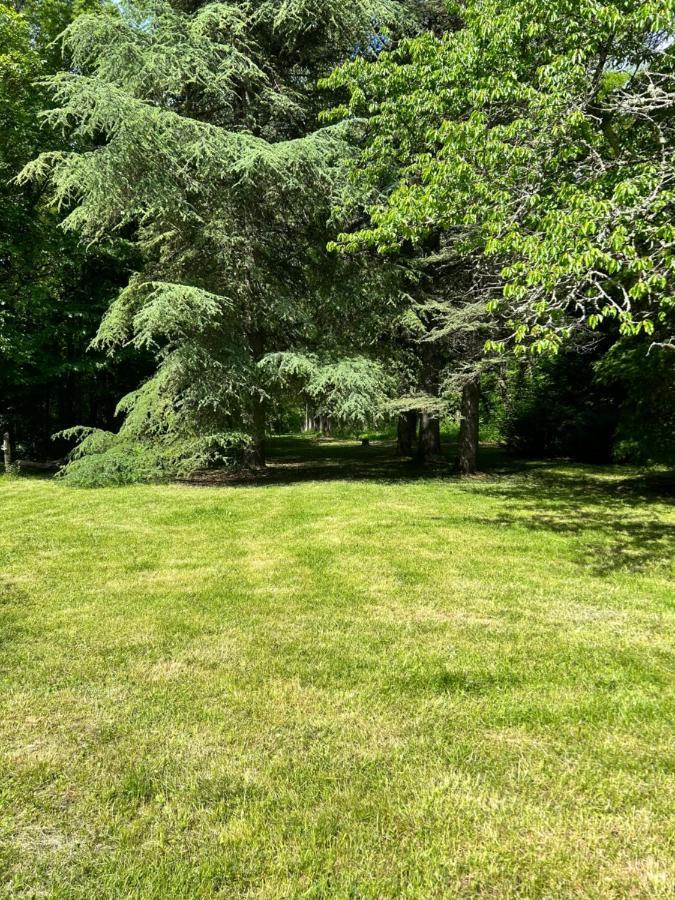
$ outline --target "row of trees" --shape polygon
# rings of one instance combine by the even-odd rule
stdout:
[[[42,35],[53,37],[45,25],[35,28],[26,9],[3,7],[3,28],[14,42],[2,64],[30,94],[29,100],[10,90],[1,107],[16,137],[2,174],[17,173],[9,205],[22,224],[8,222],[1,256],[12,259],[3,307],[3,352],[17,355],[24,321],[39,321],[42,302],[54,337],[75,341],[79,361],[92,319],[106,306],[88,363],[134,384],[120,403],[121,428],[85,431],[70,474],[126,478],[219,464],[246,453],[253,464],[265,465],[265,435],[283,403],[293,402],[345,427],[360,428],[388,414],[399,418],[399,449],[428,461],[440,453],[440,420],[453,410],[460,413],[459,468],[470,473],[476,466],[481,385],[494,385],[522,359],[602,346],[603,356],[618,346],[657,354],[666,380],[673,341],[673,105],[673,0],[610,2],[551,0],[432,2],[384,0],[264,0],[260,3],[153,0],[59,9],[65,67],[58,72]],[[51,266],[48,290],[35,262],[36,249]],[[32,124],[37,105],[46,108],[39,132]],[[54,318],[55,295],[67,322]],[[34,0],[44,19],[49,6]]]

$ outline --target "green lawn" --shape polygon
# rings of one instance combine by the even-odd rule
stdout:
[[[499,470],[471,480],[425,476],[403,462],[387,462],[390,448],[323,444],[313,465],[294,458],[307,441],[279,445],[280,464],[264,484],[166,485],[83,491],[43,479],[0,478],[0,703],[0,889],[6,897],[119,898],[266,897],[532,897],[672,897],[675,878],[674,630],[672,564],[675,516],[659,486],[629,470],[547,465]]]

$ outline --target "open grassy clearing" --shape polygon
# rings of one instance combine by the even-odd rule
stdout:
[[[675,883],[674,773],[673,508],[635,472],[542,464],[470,480],[424,476],[401,463],[384,463],[391,448],[324,445],[310,467],[295,459],[297,442],[280,447],[282,464],[262,486],[194,486],[180,485],[77,491],[46,480],[0,478],[1,747],[0,862],[4,896],[97,897],[670,897]]]

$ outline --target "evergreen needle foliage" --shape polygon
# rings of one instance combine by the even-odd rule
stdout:
[[[144,265],[109,309],[94,343],[113,352],[128,345],[153,351],[158,362],[155,377],[124,399],[118,410],[126,415],[119,439],[188,446],[203,435],[219,435],[224,445],[248,433],[253,462],[263,463],[266,410],[272,398],[262,359],[269,353],[292,352],[311,344],[318,309],[324,318],[328,299],[341,315],[340,293],[357,303],[378,277],[346,261],[328,259],[330,199],[338,174],[338,161],[348,155],[344,126],[319,126],[317,78],[371,38],[374,22],[395,25],[402,12],[398,4],[383,2],[316,2],[213,3],[187,8],[162,0],[113,4],[95,15],[80,16],[63,34],[63,45],[73,66],[46,81],[55,102],[44,119],[90,149],[44,153],[22,171],[19,181],[49,179],[54,199],[65,215],[64,227],[95,243],[117,234],[129,235],[143,253]],[[356,416],[355,404],[342,401],[348,419]]]

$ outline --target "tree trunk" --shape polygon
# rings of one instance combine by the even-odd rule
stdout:
[[[252,465],[258,468],[264,468],[266,464],[266,430],[267,408],[266,400],[254,386],[252,393],[252,444],[250,459]],[[263,332],[259,330],[252,333],[250,337],[250,342],[253,358],[257,362],[263,357],[265,348],[265,341]]]
[[[12,463],[12,454],[10,433],[6,432],[3,437],[3,447],[2,447],[4,455],[4,467],[6,472],[10,472]]]
[[[250,457],[252,465],[259,468],[264,468],[266,464],[266,405],[264,399],[254,392],[252,402],[253,422],[252,447]]]
[[[460,473],[464,475],[474,474],[477,470],[477,463],[479,435],[480,380],[476,377],[464,385],[462,393],[461,410],[461,417],[458,454],[458,468]]]
[[[441,455],[440,430],[440,420],[423,411],[420,418],[420,424],[418,440],[418,451],[417,456],[418,462],[423,464],[438,461]]]
[[[417,411],[409,411],[400,415],[399,414],[397,434],[397,451],[400,456],[413,456],[413,442],[416,438],[417,426]]]

